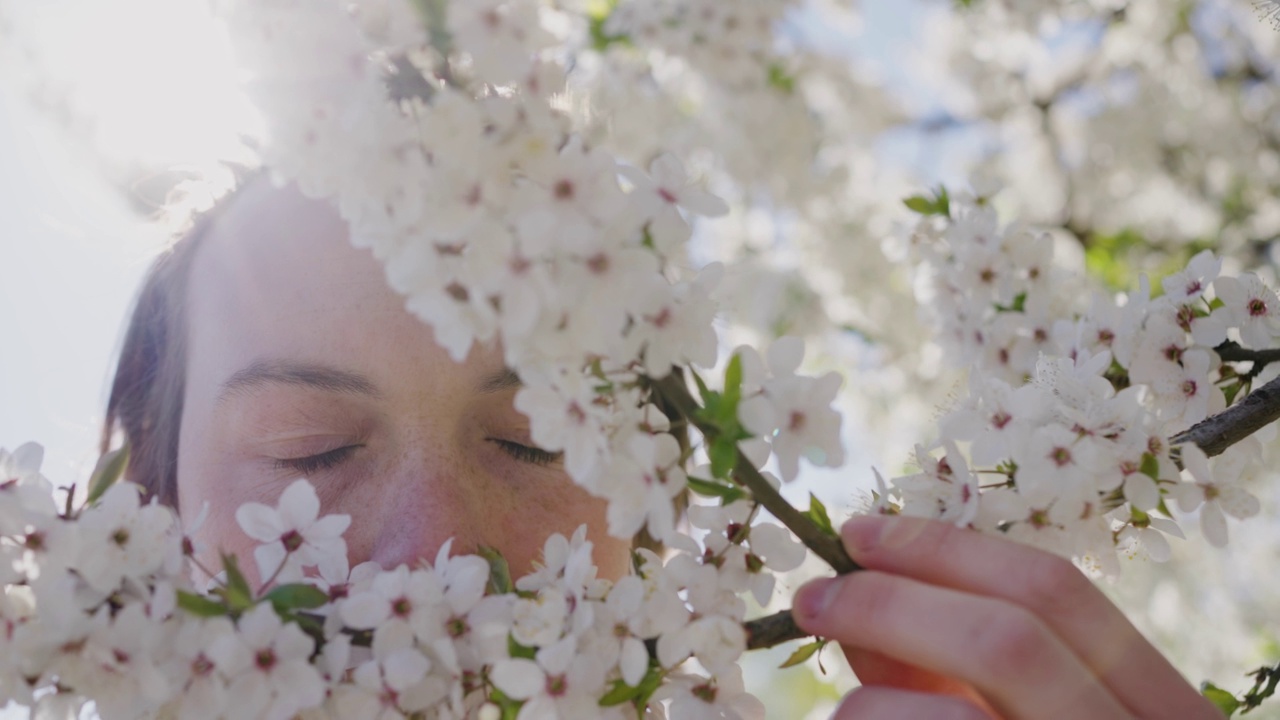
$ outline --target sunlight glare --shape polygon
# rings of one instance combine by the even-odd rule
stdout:
[[[84,0],[48,0],[38,3],[0,2],[0,14],[4,15],[22,63],[18,69],[27,93],[39,103],[68,113],[72,126],[87,128],[98,151],[111,161],[152,165],[177,162],[205,162],[243,155],[239,136],[257,134],[259,118],[240,91],[225,34],[213,20],[209,0],[123,0],[107,3]]]

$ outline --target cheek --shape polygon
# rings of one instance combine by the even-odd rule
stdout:
[[[501,533],[501,541],[493,543],[503,549],[515,577],[527,574],[542,560],[542,552],[546,539],[556,533],[569,537],[582,525],[587,525],[587,538],[593,545],[593,559],[598,568],[600,577],[615,580],[626,574],[630,564],[631,540],[612,537],[609,533],[606,519],[607,505],[603,499],[593,498],[584,490],[565,481],[566,486],[553,492],[531,493],[522,506],[508,511],[504,522],[499,523],[495,529]]]
[[[197,549],[196,559],[204,568],[197,568],[197,581],[201,586],[210,579],[204,569],[216,573],[222,570],[221,554],[229,554],[238,557],[239,567],[253,587],[258,587],[261,579],[253,557],[253,551],[257,544],[242,531],[235,519],[235,511],[241,502],[217,502],[209,501],[207,516],[192,537]],[[181,515],[184,527],[189,526],[198,516],[199,506],[189,514],[185,509]]]

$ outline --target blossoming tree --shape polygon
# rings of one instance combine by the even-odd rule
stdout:
[[[805,375],[803,333],[843,322],[882,342],[900,376],[926,405],[949,375],[915,362],[927,335],[966,385],[936,421],[915,426],[914,472],[880,480],[870,512],[923,516],[1027,542],[1113,576],[1126,556],[1164,560],[1188,521],[1215,547],[1228,544],[1230,522],[1262,510],[1241,478],[1258,473],[1272,451],[1269,424],[1280,415],[1274,369],[1280,300],[1249,251],[1276,234],[1277,128],[1257,120],[1277,102],[1255,44],[1276,41],[1233,25],[1213,48],[1246,48],[1195,73],[1193,2],[1171,20],[1153,2],[983,4],[948,17],[969,35],[954,68],[1000,91],[953,100],[1012,139],[1004,195],[983,179],[964,191],[916,193],[891,208],[839,154],[862,137],[855,100],[873,92],[831,57],[778,39],[792,3],[373,0],[230,0],[219,5],[267,124],[261,159],[274,174],[338,206],[356,244],[373,250],[390,284],[456,360],[478,343],[501,338],[506,362],[524,382],[516,400],[541,448],[563,452],[570,477],[609,504],[609,532],[625,538],[644,530],[667,545],[667,556],[637,549],[633,574],[613,583],[597,579],[585,533],[547,538],[540,569],[512,579],[500,555],[451,555],[449,544],[421,567],[348,566],[344,516],[326,516],[306,479],[291,483],[274,505],[245,504],[235,519],[256,542],[257,588],[228,554],[208,589],[192,583],[199,519],[185,527],[120,477],[128,449],[104,457],[82,497],[56,503],[36,444],[0,454],[0,696],[55,716],[93,701],[102,717],[640,717],[759,717],[761,704],[745,690],[738,664],[745,652],[802,637],[787,612],[749,618],[745,597],[769,606],[777,580],[812,553],[839,573],[855,572],[819,499],[797,510],[777,490],[808,465],[841,466],[840,374]],[[832,260],[790,273],[759,258],[758,238],[706,221],[701,241],[725,262],[693,262],[691,219],[761,211],[777,224],[790,214],[800,256]],[[1045,17],[1074,32],[1098,32],[1102,49],[1053,70],[1040,63],[1039,44],[1061,45]],[[1139,132],[1152,105],[1215,94],[1230,95],[1230,113],[1171,113],[1163,133]],[[901,220],[880,259],[845,244],[845,228],[894,212]],[[1280,676],[1265,667],[1243,699],[1208,688],[1226,709],[1257,704]],[[1180,261],[1152,280],[1117,267],[1144,266],[1171,242]],[[1105,104],[1110,83],[1137,67],[1137,102]],[[744,289],[773,283],[781,300],[744,314]],[[712,324],[722,306],[747,344],[724,349]],[[857,286],[896,260],[910,283]],[[997,203],[1023,208],[1028,222],[1002,223]],[[820,638],[795,650],[798,663],[822,649]],[[681,519],[674,501],[687,493],[699,498]],[[1076,241],[1092,275],[1069,262]]]

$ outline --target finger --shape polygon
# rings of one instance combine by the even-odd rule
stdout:
[[[853,518],[842,528],[843,542],[853,559],[868,568],[909,576],[931,584],[1005,600],[1030,610],[1072,649],[1126,707],[1139,716],[1186,716],[1190,707],[1213,711],[1202,698],[1124,616],[1070,561],[1023,544],[934,521],[901,517],[865,516]]]
[[[1001,715],[1013,718],[1064,718],[1118,719],[1131,717],[1071,651],[1033,613],[1004,601],[934,586],[908,578],[868,570],[845,576],[811,582],[798,592],[793,610],[798,625],[807,632],[892,656],[900,661],[971,683]]]
[[[845,644],[842,649],[851,668],[863,686],[884,686],[903,690],[946,695],[968,700],[972,703],[994,714],[982,696],[968,684],[952,678],[902,662],[885,654]]]
[[[842,648],[851,668],[857,677],[861,685],[888,686],[900,689],[951,695],[964,695],[971,690],[968,685],[949,677],[905,663],[887,655],[848,644]]]
[[[963,699],[941,695],[884,687],[865,686],[854,690],[841,702],[832,720],[900,720],[904,718],[928,718],[932,720],[992,720],[993,716]]]

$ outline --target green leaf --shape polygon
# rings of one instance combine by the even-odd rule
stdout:
[[[933,203],[928,199],[922,196],[917,195],[904,199],[904,203],[907,208],[922,215],[926,215],[933,214]]]
[[[833,526],[826,508],[812,492],[810,495],[810,506],[806,514],[814,523],[819,529],[829,536],[838,537],[838,534]]]
[[[1202,683],[1201,694],[1218,708],[1229,719],[1239,707],[1240,703],[1232,694],[1218,687],[1209,681]]]
[[[638,686],[638,692],[633,701],[634,706],[642,712],[648,704],[649,700],[653,694],[661,685],[664,675],[661,669],[655,663],[651,663],[650,669]]]
[[[525,646],[521,644],[515,639],[513,635],[508,634],[508,653],[511,658],[520,658],[532,660],[536,658],[536,648]]]
[[[123,474],[127,466],[130,453],[130,445],[126,444],[119,449],[107,452],[100,457],[91,476],[86,505],[94,505],[112,485],[116,483]]]
[[[1022,292],[1015,296],[1011,304],[1007,306],[996,303],[994,307],[997,312],[1025,312],[1025,304],[1027,296],[1027,292]]]
[[[1236,398],[1245,385],[1241,382],[1237,381],[1226,385],[1222,388],[1224,395],[1225,403],[1228,407],[1233,404]]]
[[[609,34],[606,30],[606,23],[616,8],[619,0],[596,0],[587,6],[586,13],[589,24],[588,28],[592,49],[601,53],[613,44],[630,44],[630,38],[625,34]]]
[[[823,648],[826,644],[827,640],[815,640],[796,649],[779,667],[781,669],[795,666],[801,664]]]
[[[714,477],[723,479],[727,479],[731,474],[737,462],[737,442],[727,436],[721,436],[716,438],[709,448],[708,453],[711,463],[711,470]]]
[[[921,195],[912,196],[903,200],[904,204],[911,210],[923,215],[938,215],[944,217],[950,217],[949,195],[945,187],[940,185],[933,198],[928,198]]]
[[[621,680],[616,680],[608,691],[599,699],[599,705],[605,707],[615,706],[631,700],[637,696],[640,691],[640,686],[630,686]]]
[[[791,94],[794,90],[795,78],[786,71],[780,63],[774,62],[769,65],[767,79],[769,85],[787,94]]]
[[[325,592],[314,586],[302,583],[279,585],[266,594],[265,599],[270,601],[277,613],[284,614],[294,610],[304,609],[314,609],[325,605],[328,601],[328,596]]]
[[[212,598],[178,589],[177,594],[177,606],[187,613],[199,617],[213,617],[227,615],[229,611],[226,606]]]
[[[737,407],[741,399],[742,369],[742,363],[740,355],[734,354],[728,363],[726,368],[723,395],[723,401],[728,408],[732,410],[732,416],[736,418]]]
[[[238,561],[235,555],[223,553],[221,557],[227,577],[226,585],[221,589],[223,596],[232,610],[237,612],[245,610],[254,604],[253,593],[246,579],[238,567]]]
[[[490,594],[505,594],[513,591],[514,586],[507,561],[497,549],[489,546],[482,545],[477,548],[477,553],[486,559],[489,565],[490,571],[487,590]]]
[[[688,477],[687,482],[690,490],[704,497],[715,498],[720,498],[723,504],[729,504],[739,499],[745,498],[747,494],[745,490],[735,485],[731,485],[693,477]]]
[[[1153,480],[1159,480],[1159,473],[1160,469],[1159,462],[1154,454],[1148,452],[1143,454],[1140,467],[1140,472]]]

